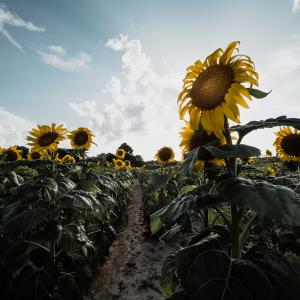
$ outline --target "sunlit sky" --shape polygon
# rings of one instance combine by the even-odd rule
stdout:
[[[203,59],[218,47],[224,48],[233,40],[240,40],[240,52],[251,56],[260,75],[260,89],[273,92],[263,100],[253,99],[249,110],[241,109],[241,122],[245,123],[251,120],[259,120],[277,116],[300,117],[300,0],[293,0],[216,0],[212,1],[144,0],[10,0],[0,1],[0,147],[26,143],[25,137],[28,131],[37,124],[63,123],[70,131],[82,125],[93,130],[96,144],[90,151],[90,155],[114,151],[121,143],[126,142],[132,146],[136,154],[140,154],[146,159],[152,159],[157,149],[164,145],[173,147],[180,160],[179,131],[184,124],[178,117],[177,97],[181,87],[186,67],[198,59]],[[243,141],[264,150],[268,148],[273,151],[274,129],[255,131]],[[68,147],[68,142],[62,145]]]

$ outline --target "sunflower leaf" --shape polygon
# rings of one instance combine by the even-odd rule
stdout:
[[[259,149],[255,147],[247,145],[242,144],[234,145],[229,145],[225,144],[227,145],[213,146],[205,146],[201,147],[208,151],[214,158],[223,158],[221,159],[230,158],[246,158],[255,156],[259,156],[261,154]],[[202,158],[201,154],[202,154],[200,150],[198,159]],[[206,153],[202,153],[204,154],[203,157]]]
[[[150,225],[152,234],[156,233],[162,228],[164,224],[172,224],[176,222],[181,216],[194,210],[197,210],[212,206],[221,201],[220,198],[212,196],[206,191],[209,185],[203,185],[198,188],[191,191],[185,193],[175,199],[169,204],[163,207],[159,210],[150,216]]]
[[[280,116],[276,118],[271,118],[264,120],[256,121],[252,121],[244,125],[240,125],[234,126],[229,129],[232,131],[237,131],[239,135],[239,143],[243,138],[244,136],[253,131],[259,129],[267,128],[271,128],[279,126],[291,126],[299,130],[300,130],[300,119],[296,118],[288,118],[285,116]]]
[[[203,238],[196,243],[187,247],[181,249],[172,255],[168,256],[164,264],[164,269],[163,278],[167,288],[172,287],[172,284],[179,282],[179,287],[184,289],[185,294],[180,294],[178,299],[242,299],[247,300],[274,299],[298,299],[299,287],[297,283],[297,274],[289,263],[282,254],[264,246],[256,246],[250,249],[246,256],[238,260],[232,259],[228,254],[228,242],[221,237],[218,233]],[[168,292],[174,292],[174,289],[167,289]],[[179,279],[173,278],[174,274]]]
[[[262,218],[268,218],[268,219],[280,221],[286,224],[300,226],[300,196],[294,191],[286,186],[275,185],[265,181],[255,180],[250,180],[239,177],[230,176],[220,180],[216,185],[216,194],[220,197],[224,197],[224,201],[236,202],[239,206],[249,208],[255,211]]]
[[[264,98],[271,93],[271,91],[269,92],[264,92],[260,90],[251,88],[248,88],[248,90],[251,96],[256,97],[254,98],[260,99]]]
[[[259,149],[255,147],[243,144],[238,144],[234,145],[229,145],[211,146],[213,145],[202,146],[195,149],[188,153],[182,165],[180,170],[184,175],[188,174],[196,162],[197,160],[201,160],[205,161],[215,158],[225,159],[226,158],[245,158],[258,156],[261,154]]]

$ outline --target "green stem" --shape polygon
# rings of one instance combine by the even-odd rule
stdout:
[[[208,208],[206,208],[203,210],[204,226],[207,229],[209,225],[209,215]],[[203,174],[203,184],[205,184],[207,180],[206,178],[206,174],[204,169]]]
[[[239,225],[241,218],[238,207],[236,203],[232,202],[231,205],[231,252],[232,258],[236,259],[240,258],[240,238]],[[227,166],[228,170],[228,173],[233,176],[237,176],[236,162],[236,158],[229,158]],[[229,125],[228,120],[225,116],[225,124],[224,133],[226,140],[227,144],[232,145],[232,141],[229,129]]]
[[[258,218],[258,215],[256,214],[254,214],[251,218],[247,224],[244,228],[240,236],[240,252],[242,249],[243,245],[244,245],[249,234],[249,232],[251,228],[251,227]]]
[[[55,258],[55,241],[51,241],[50,244],[50,249],[49,253],[50,261],[54,262]]]

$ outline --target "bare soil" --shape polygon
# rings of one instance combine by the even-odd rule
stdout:
[[[143,215],[142,198],[142,192],[140,184],[136,180],[133,190],[133,197],[128,206],[126,216],[121,223],[118,232],[117,237],[111,247],[109,256],[104,264],[98,267],[97,274],[90,287],[90,293],[86,300],[110,300],[114,299],[131,300],[155,300],[166,299],[160,287],[160,277],[161,269],[164,259],[169,253],[174,252],[177,247],[175,243],[163,245],[151,238],[147,237],[147,227],[144,221]]]

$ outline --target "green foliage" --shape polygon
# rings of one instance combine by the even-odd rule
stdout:
[[[0,173],[1,178],[0,187],[1,194],[0,203],[0,264],[1,282],[0,287],[1,299],[10,299],[14,300],[23,299],[82,299],[87,292],[89,282],[100,257],[108,254],[108,249],[115,234],[112,227],[119,219],[131,195],[131,187],[133,180],[131,173],[127,171],[115,173],[100,167],[95,163],[89,162],[66,166],[47,161],[20,162],[5,164]]]
[[[166,258],[162,271],[162,280],[164,292],[168,295],[174,295],[167,299],[235,299],[240,300],[249,299],[272,299],[276,300],[293,299],[297,299],[299,291],[298,280],[297,274],[282,254],[276,252],[263,245],[259,245],[251,248],[243,258],[238,260],[232,259],[228,250],[228,241],[226,237],[218,233],[208,235],[204,236],[173,254]],[[174,292],[178,289],[177,293]]]

